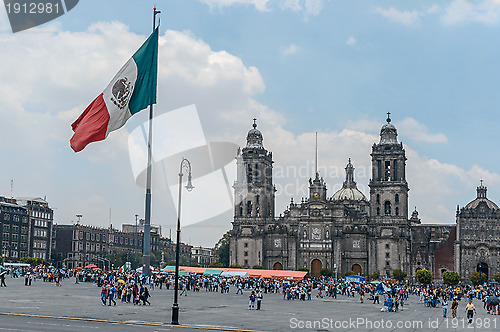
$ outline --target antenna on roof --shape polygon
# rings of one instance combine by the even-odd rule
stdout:
[[[11,180],[11,185],[10,183],[11,189],[11,198],[14,198],[13,193],[13,189],[14,183],[12,178]]]
[[[315,136],[315,174],[317,177],[318,173],[318,143],[317,136],[318,136],[316,131]]]

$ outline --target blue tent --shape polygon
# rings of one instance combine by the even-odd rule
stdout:
[[[351,276],[346,276],[345,279],[346,282],[354,282],[356,283],[365,282],[365,277],[364,277],[357,275],[349,275]]]

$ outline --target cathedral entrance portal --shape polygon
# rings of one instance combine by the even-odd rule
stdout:
[[[311,263],[311,276],[314,277],[319,277],[321,272],[322,264],[320,260],[316,259],[314,259]]]
[[[359,264],[354,264],[352,267],[352,271],[357,275],[361,275],[362,268],[361,267]]]
[[[283,267],[281,263],[280,262],[276,262],[275,264],[274,262],[273,269],[274,270],[283,270]]]
[[[488,264],[484,263],[485,262],[480,262],[477,266],[477,272],[480,272],[486,274],[487,277],[488,275]]]

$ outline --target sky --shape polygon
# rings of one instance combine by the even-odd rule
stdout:
[[[457,205],[463,206],[476,197],[475,189],[483,178],[489,198],[500,203],[500,156],[495,149],[500,139],[498,111],[500,107],[500,47],[497,41],[500,31],[500,0],[396,1],[270,0],[171,0],[167,1],[83,0],[68,13],[48,23],[13,34],[4,7],[0,9],[0,122],[0,195],[45,197],[54,211],[55,224],[71,224],[81,214],[81,224],[118,227],[144,217],[145,192],[140,175],[146,166],[141,140],[148,114],[147,110],[133,116],[124,127],[110,134],[105,141],[90,144],[82,152],[74,153],[69,146],[71,125],[151,33],[153,5],[160,9],[158,93],[153,144],[156,173],[153,178],[152,224],[162,226],[164,236],[174,233],[177,217],[177,173],[181,158],[191,155],[188,151],[215,141],[234,151],[242,145],[255,117],[266,148],[273,152],[277,215],[285,210],[292,197],[296,202],[307,195],[307,180],[314,173],[315,135],[318,131],[319,168],[331,196],[343,184],[347,159],[352,157],[358,189],[369,195],[371,145],[377,142],[388,111],[406,150],[410,213],[416,207],[423,223],[454,223]],[[213,171],[207,171],[203,161],[191,160],[195,190],[182,192],[182,241],[211,248],[231,226],[232,214],[227,186],[232,184],[232,159],[225,154]]]

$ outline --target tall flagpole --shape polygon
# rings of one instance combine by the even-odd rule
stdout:
[[[147,177],[146,182],[145,214],[145,220],[143,232],[143,274],[149,275],[151,274],[150,267],[150,242],[151,208],[151,199],[152,157],[152,132],[153,110],[153,104],[150,104],[149,121],[148,149]],[[153,18],[153,33],[156,27],[156,15],[162,12],[156,10],[156,7],[154,7]]]

